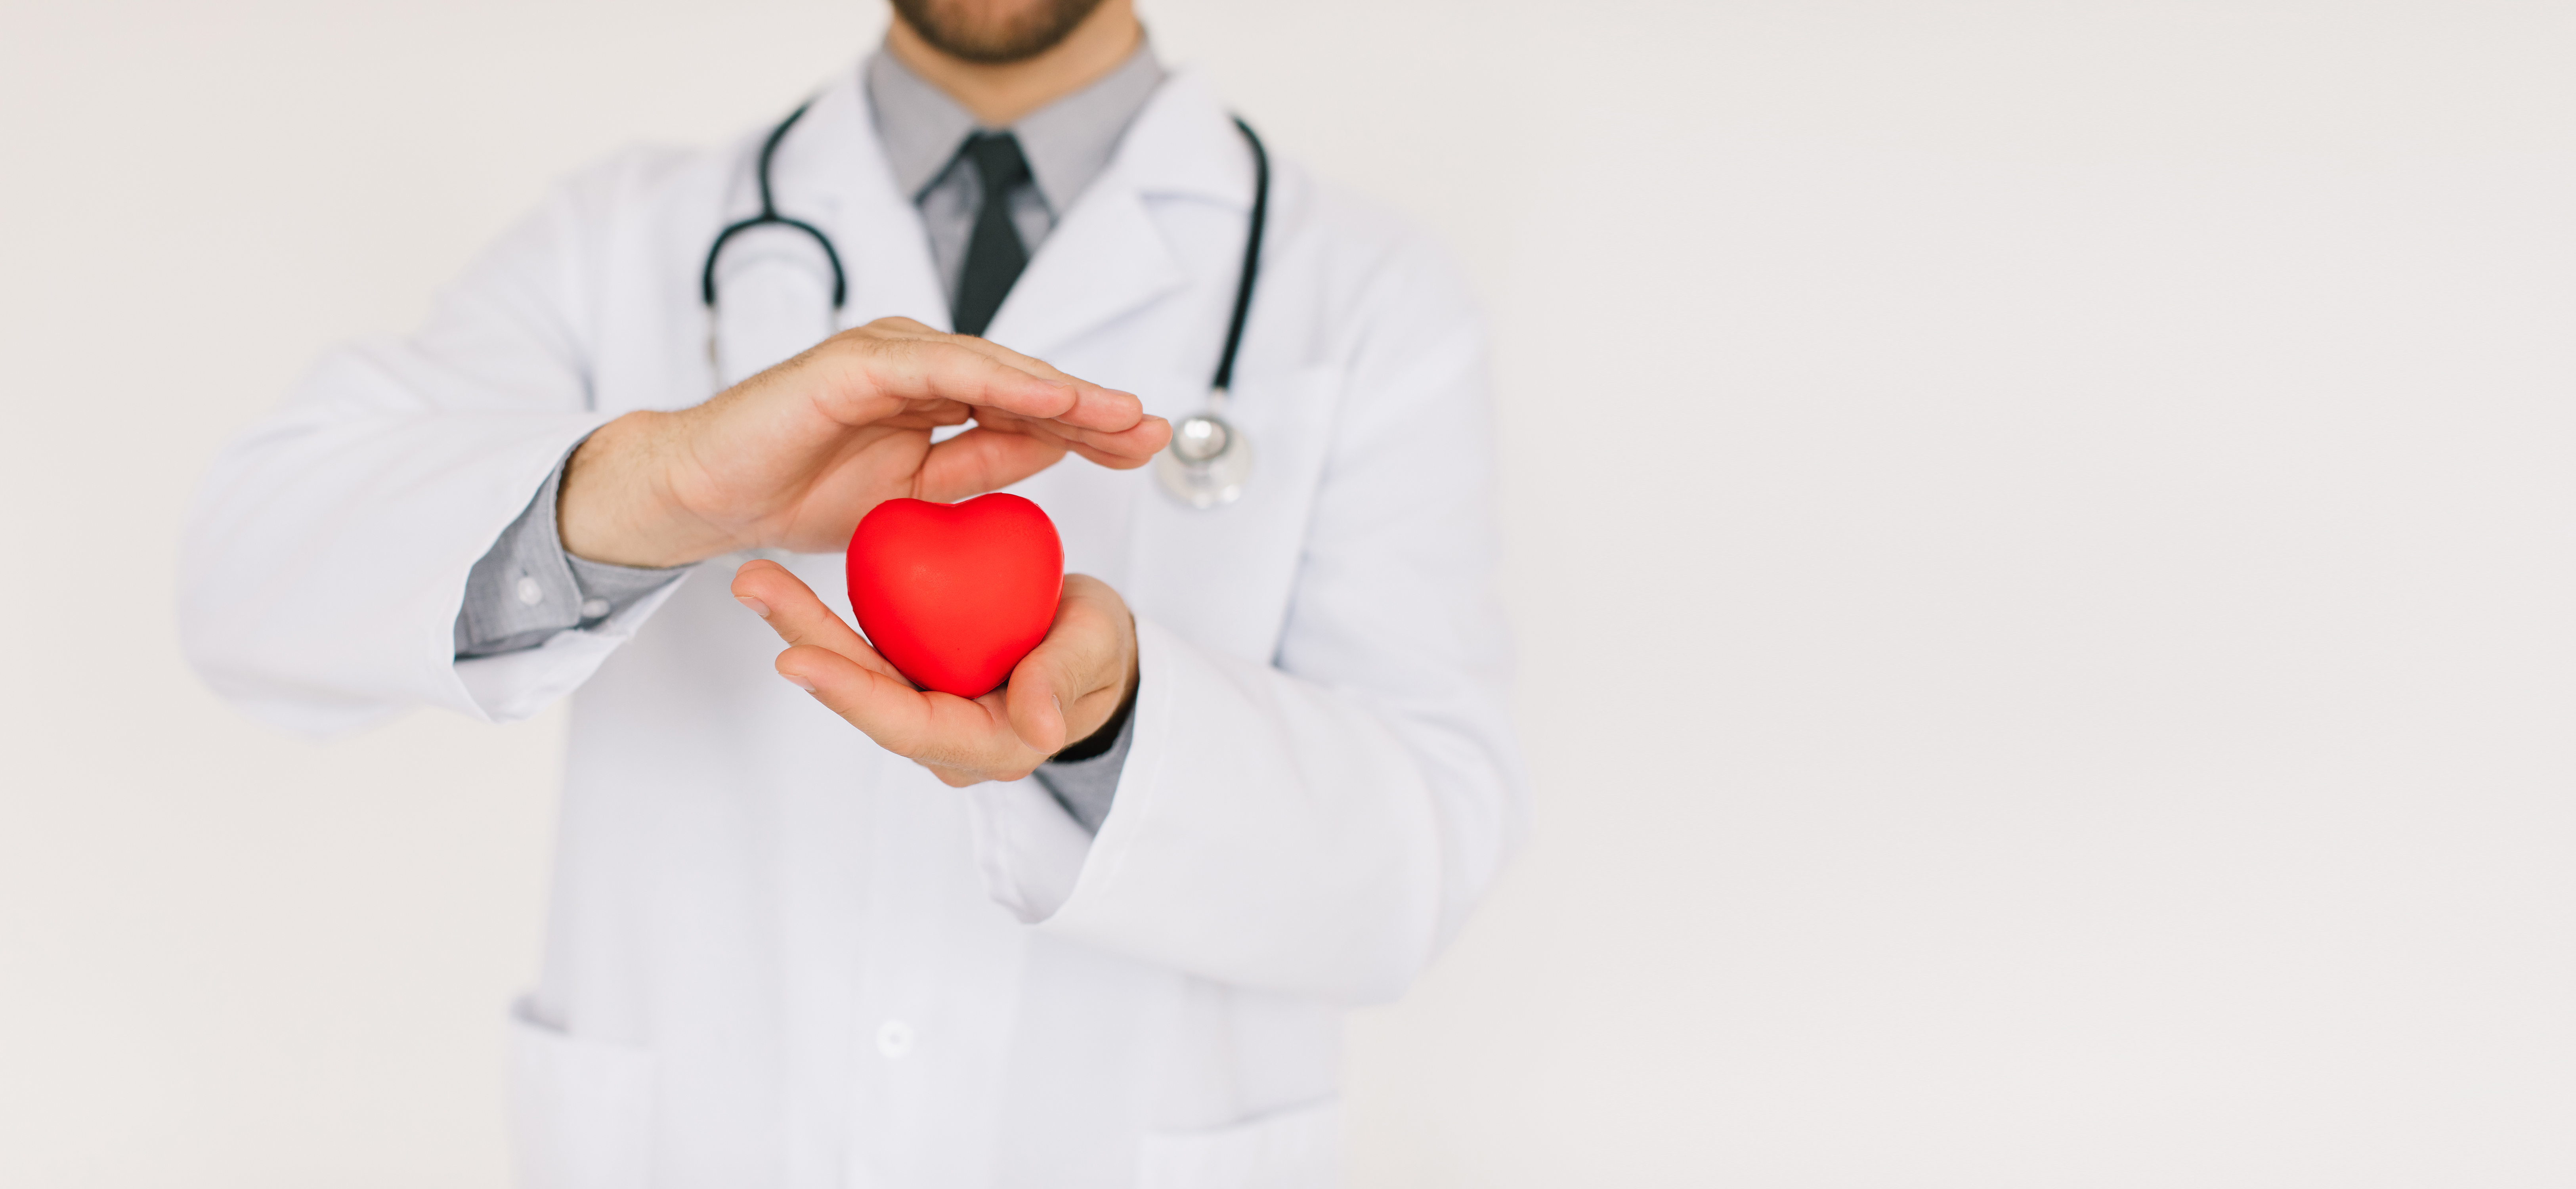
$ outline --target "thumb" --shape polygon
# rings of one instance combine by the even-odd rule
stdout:
[[[1132,618],[1110,587],[1084,574],[1067,575],[1053,624],[1044,640],[1016,666],[1006,690],[1006,707],[1013,730],[1030,749],[1050,756],[1077,740],[1076,727],[1086,733],[1101,723],[1122,699],[1132,662]]]
[[[1066,449],[1060,442],[1035,434],[1002,431],[978,425],[932,446],[923,460],[914,484],[915,497],[938,502],[953,502],[1001,489],[1046,469],[1061,459]]]
[[[1026,746],[1041,755],[1052,755],[1071,742],[1066,737],[1065,690],[1076,688],[1063,656],[1067,649],[1057,646],[1057,637],[1052,635],[1016,666],[1005,689],[1006,710],[1012,729]]]

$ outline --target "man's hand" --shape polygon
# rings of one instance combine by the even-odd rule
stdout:
[[[1004,688],[974,700],[916,688],[795,576],[773,561],[755,560],[739,568],[731,592],[791,645],[775,661],[776,670],[887,749],[920,763],[953,787],[1025,777],[1049,756],[1101,729],[1134,689],[1138,668],[1134,619],[1116,592],[1094,577],[1067,575],[1055,620],[1046,638],[1016,666]]]
[[[559,526],[566,550],[589,560],[639,567],[678,566],[740,548],[775,546],[801,552],[838,551],[866,512],[885,499],[905,496],[947,503],[997,489],[1047,468],[1069,450],[1101,465],[1123,469],[1140,466],[1169,439],[1168,423],[1144,414],[1136,397],[1070,377],[1041,362],[975,338],[939,333],[911,319],[889,318],[841,333],[689,410],[629,413],[601,427],[572,455],[560,489]],[[933,446],[931,430],[971,419],[976,427]]]

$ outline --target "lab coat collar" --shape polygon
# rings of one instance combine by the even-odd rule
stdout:
[[[1185,68],[1175,71],[1139,115],[1124,140],[1112,168],[1123,172],[1137,193],[1152,196],[1190,196],[1248,210],[1253,197],[1254,169],[1251,156],[1226,109],[1197,69]]]
[[[1040,247],[987,330],[992,341],[1041,358],[1185,285],[1188,276],[1153,220],[1147,200],[1183,198],[1249,210],[1254,171],[1248,150],[1199,72],[1184,69],[1169,77],[1124,135],[1116,155]],[[850,271],[852,295],[843,326],[897,313],[947,330],[950,316],[917,210],[900,190],[878,139],[859,70],[853,67],[817,98],[807,120],[784,144],[774,171],[782,214],[810,202]]]
[[[987,335],[998,343],[1041,358],[1185,286],[1190,277],[1154,220],[1150,199],[1193,198],[1249,209],[1252,169],[1249,155],[1214,96],[1195,72],[1183,71],[1168,79],[1130,126],[1108,168],[1073,205],[1039,249],[997,313]]]

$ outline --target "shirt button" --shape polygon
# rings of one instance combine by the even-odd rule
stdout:
[[[523,575],[518,581],[515,588],[516,595],[524,605],[535,606],[543,600],[543,589],[533,577]]]
[[[599,618],[607,615],[611,608],[610,604],[607,600],[600,598],[592,598],[584,601],[579,608],[581,615],[585,618]]]
[[[908,1024],[899,1020],[887,1020],[879,1028],[876,1039],[879,1050],[887,1059],[901,1059],[911,1051],[915,1040],[915,1030]]]

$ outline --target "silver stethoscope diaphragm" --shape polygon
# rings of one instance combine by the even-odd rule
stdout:
[[[1168,493],[1190,507],[1205,510],[1239,499],[1253,465],[1253,451],[1242,433],[1219,415],[1225,393],[1215,392],[1206,411],[1184,418],[1175,426],[1171,443],[1154,458],[1157,478]]]

